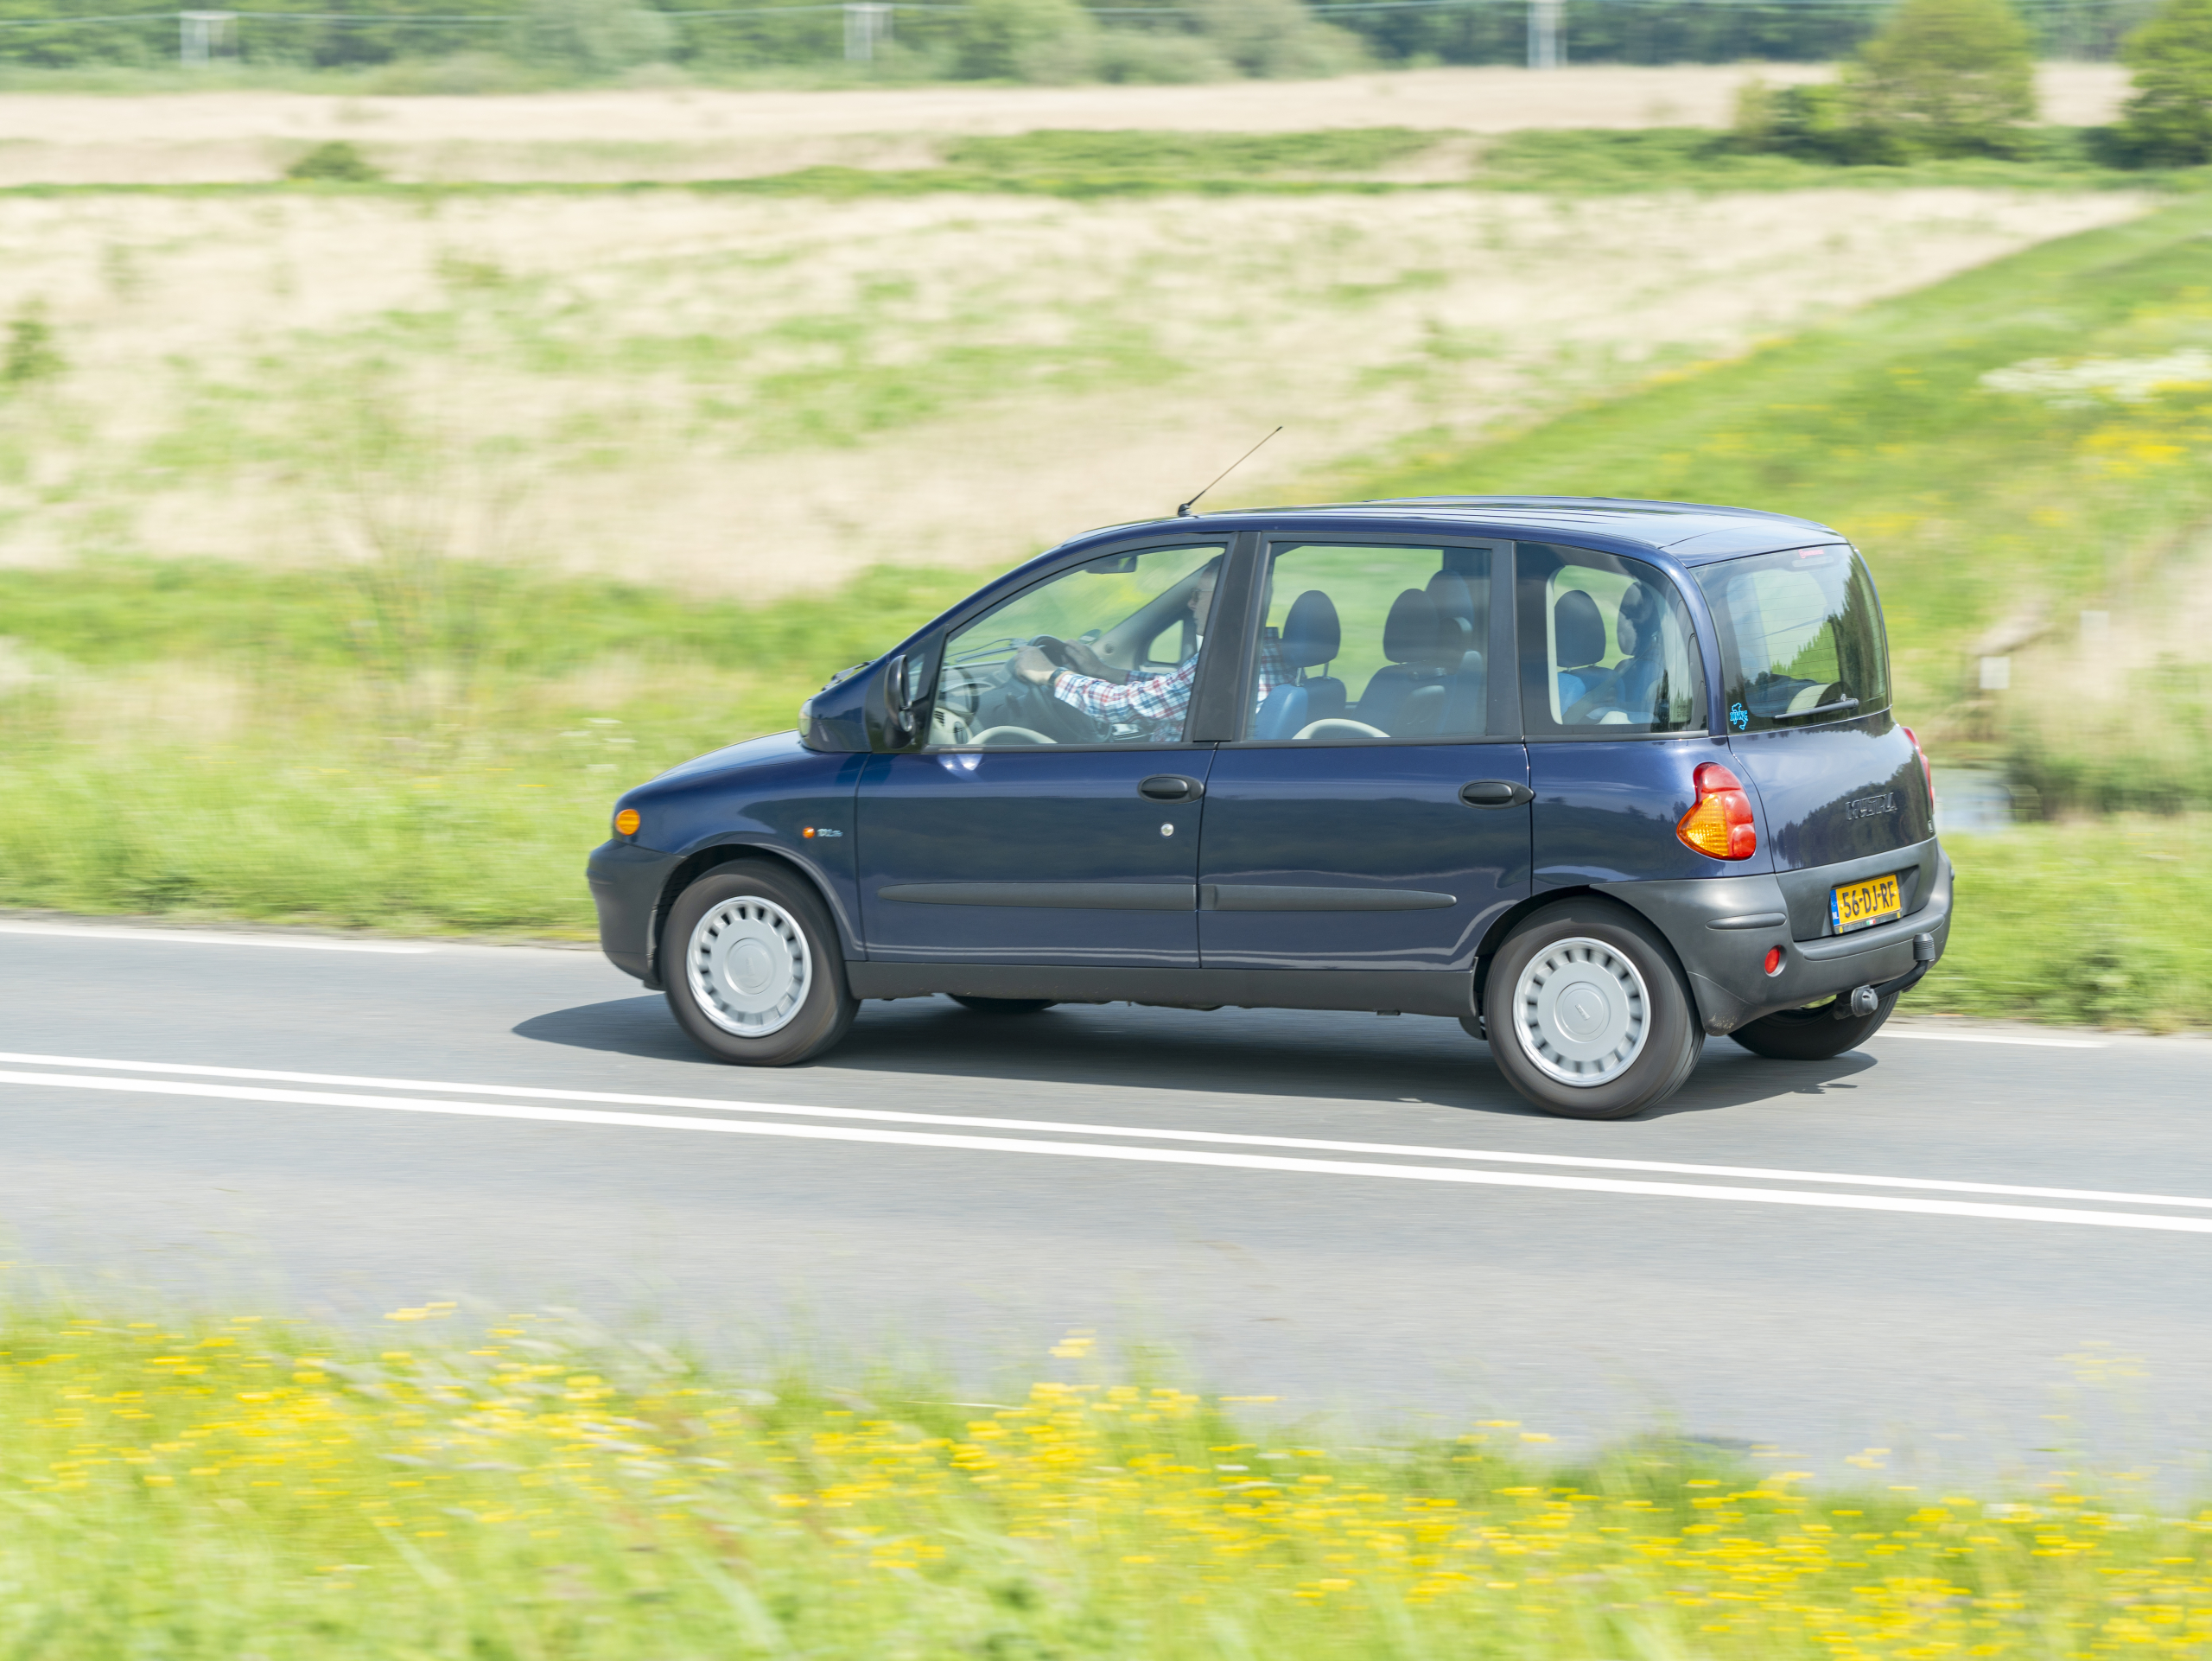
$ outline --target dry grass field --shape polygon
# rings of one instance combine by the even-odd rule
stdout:
[[[49,564],[110,552],[316,563],[397,538],[454,553],[612,573],[749,598],[829,587],[870,563],[1001,567],[1078,528],[1165,512],[1278,422],[1288,428],[1222,498],[1250,500],[1325,491],[1362,457],[1414,436],[1483,431],[2063,234],[2139,212],[2128,194],[1904,189],[1572,199],[1452,192],[1098,200],[931,194],[848,201],[652,192],[628,194],[160,196],[85,194],[0,199],[0,319],[35,327],[57,369],[0,400],[0,564]]]
[[[1726,126],[1738,89],[1755,74],[1776,85],[1826,78],[1822,65],[1580,67],[1544,73],[1499,67],[1453,67],[1365,73],[1319,82],[1246,81],[1205,86],[1034,87],[957,86],[827,92],[741,92],[690,87],[482,97],[348,97],[237,91],[140,97],[0,93],[0,184],[250,181],[270,180],[309,144],[339,137],[360,144],[398,178],[462,181],[688,179],[753,176],[826,162],[875,168],[925,165],[945,138],[1046,130],[1285,132],[1384,126],[1485,135],[1533,129]],[[2111,64],[2045,64],[2039,73],[2044,118],[2070,126],[2109,121],[2126,90],[2126,72]]]

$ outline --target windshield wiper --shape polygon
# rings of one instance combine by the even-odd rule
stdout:
[[[1859,707],[1860,701],[1855,697],[1847,697],[1842,699],[1802,710],[1788,710],[1770,716],[1769,720],[1778,721],[1802,718],[1854,710]]]

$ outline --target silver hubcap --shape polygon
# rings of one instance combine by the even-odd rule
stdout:
[[[796,1015],[810,986],[811,962],[804,935],[793,918],[775,904],[753,895],[728,901],[703,915],[691,933],[687,964],[689,985],[699,1009],[719,1027],[741,1038],[760,1038],[779,1031]]]
[[[1516,988],[1514,1003],[1516,1032],[1524,1053],[1546,1075],[1569,1086],[1591,1087],[1614,1079],[1635,1061],[1645,1045],[1649,1007],[1643,981],[1633,964],[1602,941],[1574,937],[1548,945],[1523,970]]]

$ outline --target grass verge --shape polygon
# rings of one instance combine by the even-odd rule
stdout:
[[[765,1390],[565,1320],[511,1317],[471,1335],[437,1336],[452,1305],[397,1310],[384,1345],[250,1318],[197,1325],[15,1311],[0,1335],[0,1487],[12,1517],[0,1562],[22,1594],[0,1608],[0,1638],[13,1651],[222,1658],[348,1653],[471,1658],[654,1658],[701,1654],[1179,1658],[1684,1656],[1741,1658],[2198,1653],[2212,1639],[2212,1513],[2167,1514],[2137,1478],[2098,1489],[2069,1474],[2016,1494],[1808,1491],[1804,1475],[1657,1438],[1580,1462],[1540,1464],[1519,1426],[1491,1422],[1456,1437],[1357,1448],[1255,1420],[1249,1408],[1096,1367],[1079,1336],[1003,1405],[941,1400],[887,1371],[846,1390],[786,1374]]]

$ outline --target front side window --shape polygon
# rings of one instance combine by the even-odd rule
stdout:
[[[1370,742],[1383,739],[1473,737],[1486,731],[1491,552],[1484,548],[1300,544],[1271,550],[1266,620],[1246,737],[1264,741]]]
[[[1601,552],[1524,543],[1518,546],[1516,570],[1523,671],[1523,720],[1530,732],[1598,736],[1616,729],[1624,733],[1667,733],[1702,729],[1706,725],[1703,665],[1687,604],[1667,576],[1647,563]]]
[[[1839,544],[1732,559],[1699,569],[1695,576],[1714,615],[1721,650],[1727,723],[1732,732],[1756,731],[1849,719],[1886,708],[1890,702],[1885,632],[1871,577],[1853,549]]]
[[[1094,560],[1027,589],[949,639],[930,722],[930,743],[938,746],[1001,748],[1044,744],[1164,744],[1181,741],[1224,548],[1216,544],[1145,550]]]

